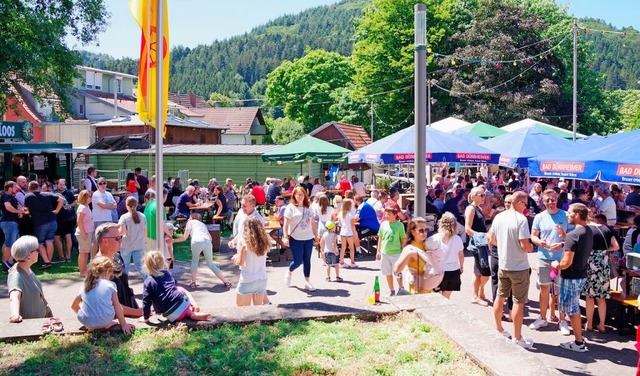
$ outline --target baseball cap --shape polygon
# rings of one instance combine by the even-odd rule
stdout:
[[[335,228],[336,226],[335,222],[331,221],[329,221],[327,222],[325,227],[329,230],[331,230]]]
[[[167,227],[169,231],[173,231],[175,230],[175,226],[171,223],[167,223]]]
[[[277,200],[284,200],[284,197],[282,196],[278,196],[274,199]]]

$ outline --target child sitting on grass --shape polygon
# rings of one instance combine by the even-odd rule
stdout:
[[[132,333],[135,328],[126,322],[122,307],[118,300],[117,292],[117,288],[114,282],[110,281],[112,275],[115,267],[111,259],[103,256],[97,256],[89,265],[83,288],[80,291],[74,300],[71,307],[77,314],[77,319],[87,328],[89,332],[102,329],[106,330],[117,325],[113,318],[116,317],[124,334]]]
[[[322,236],[320,243],[320,248],[323,252],[323,256],[327,266],[327,275],[326,280],[327,282],[331,281],[331,267],[335,268],[336,275],[335,282],[342,282],[343,280],[339,275],[339,268],[340,266],[337,251],[337,239],[335,231],[336,225],[333,221],[328,221],[325,225],[326,230]]]
[[[209,319],[210,314],[199,313],[199,307],[189,292],[183,288],[178,286],[176,281],[168,270],[164,256],[160,251],[151,251],[146,254],[143,261],[143,270],[149,275],[144,282],[143,293],[143,316],[139,321],[148,322],[151,312],[152,305],[156,312],[163,315],[171,322],[180,321],[187,317],[195,321],[205,321]]]

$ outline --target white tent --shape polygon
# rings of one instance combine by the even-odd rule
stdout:
[[[502,127],[500,129],[510,132],[520,129],[524,128],[535,127],[552,134],[566,138],[573,138],[573,133],[572,131],[531,119],[528,118]],[[585,135],[580,133],[576,133],[576,137],[580,138],[582,137],[586,137]]]
[[[453,117],[450,117],[431,123],[431,128],[444,132],[449,133],[471,124],[471,123]]]

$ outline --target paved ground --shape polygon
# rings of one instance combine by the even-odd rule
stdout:
[[[634,347],[634,336],[630,335],[620,336],[612,327],[607,334],[586,334],[589,347],[589,352],[582,354],[570,352],[557,347],[559,343],[574,338],[562,336],[557,330],[557,325],[552,324],[541,331],[534,331],[524,328],[523,332],[526,337],[534,339],[537,345],[530,352],[540,359],[545,366],[556,369],[565,374],[576,375],[582,374],[601,375],[628,375],[633,374],[638,357]],[[296,308],[296,304],[316,301],[328,303],[333,299],[337,302],[349,298],[364,302],[368,293],[372,290],[375,275],[379,273],[378,263],[368,256],[359,262],[360,268],[342,270],[341,275],[345,281],[341,283],[325,281],[326,268],[321,266],[321,260],[314,254],[312,261],[312,275],[311,280],[317,290],[311,294],[303,289],[302,267],[294,272],[291,287],[285,287],[283,275],[288,263],[282,262],[269,266],[269,285],[268,290],[270,301],[280,306]],[[198,278],[200,286],[191,292],[205,311],[215,314],[223,308],[235,306],[235,289],[227,290],[202,262]],[[74,296],[81,285],[80,280],[65,279],[44,282],[44,290],[55,314],[64,320],[73,318],[73,313],[69,307]],[[494,327],[491,308],[470,304],[472,275],[468,272],[463,275],[463,286],[461,292],[453,294],[452,301],[461,313],[477,318],[489,327]],[[235,287],[238,277],[238,268],[230,262],[231,253],[223,246],[223,253],[216,253],[216,261]],[[533,283],[529,295],[531,300],[525,315],[525,324],[529,325],[538,315],[538,293]],[[174,273],[179,281],[185,285],[189,283],[188,264],[184,262],[177,264]],[[133,272],[130,279],[135,292],[141,293],[143,281]],[[8,303],[6,287],[0,293],[3,308],[2,312],[7,312]],[[472,257],[465,257],[465,270],[472,270]],[[383,296],[387,291],[386,282],[381,281]],[[504,322],[505,329],[512,331],[512,324]],[[489,285],[486,296],[490,296]],[[6,280],[1,283],[6,286]]]

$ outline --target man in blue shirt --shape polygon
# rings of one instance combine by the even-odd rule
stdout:
[[[558,274],[552,279],[550,275],[552,261],[561,261],[564,250],[564,241],[568,228],[567,212],[558,208],[557,203],[557,194],[553,189],[548,189],[543,192],[543,200],[546,210],[536,215],[533,221],[531,239],[537,250],[538,282],[540,289],[539,303],[540,307],[540,316],[528,327],[537,330],[548,325],[547,312],[550,302],[553,309],[557,299],[559,288],[560,279]],[[569,326],[561,313],[559,321],[559,329],[563,335],[570,335]],[[552,321],[555,321],[555,308],[551,312]]]
[[[183,216],[188,218],[190,215],[190,208],[197,205],[196,204],[193,199],[194,194],[196,189],[194,186],[190,185],[185,190],[179,197],[176,209],[176,213],[175,217],[179,216],[177,215]]]
[[[375,210],[371,205],[363,200],[363,196],[359,195],[355,195],[355,200],[357,208],[356,214],[356,218],[359,218],[356,228],[358,234],[358,238],[363,238],[373,234],[377,234],[380,226],[377,217]]]

